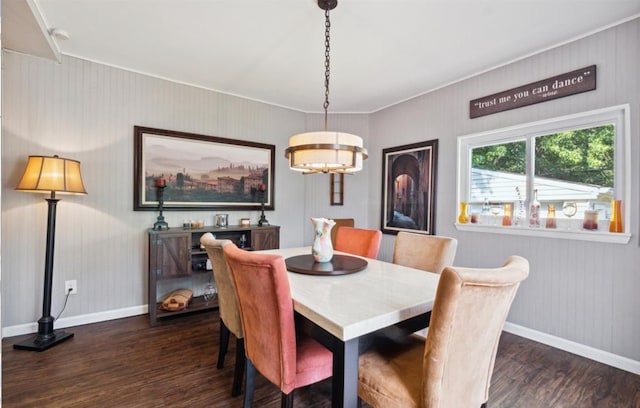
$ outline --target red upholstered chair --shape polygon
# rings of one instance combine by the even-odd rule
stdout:
[[[335,242],[333,246],[335,250],[374,259],[377,258],[381,241],[382,235],[381,231],[340,226],[337,231]]]
[[[359,361],[359,379],[358,394],[361,399],[376,408],[414,407],[433,408],[468,407],[486,407],[498,344],[505,320],[520,283],[529,274],[529,263],[523,257],[511,256],[501,268],[485,269],[445,267],[439,281],[426,340],[413,336],[405,342],[376,348],[361,355]]]
[[[200,239],[200,243],[204,246],[212,265],[213,273],[218,292],[218,300],[220,319],[220,341],[217,368],[223,368],[225,356],[228,349],[229,336],[231,332],[236,338],[236,350],[234,376],[231,395],[235,397],[240,394],[245,363],[245,355],[243,333],[237,301],[231,278],[223,252],[224,247],[232,243],[230,240],[216,240],[211,233],[204,233]]]
[[[244,251],[237,248],[233,243],[224,247],[224,252],[236,291],[244,334],[246,359],[246,379],[244,401],[244,408],[250,408],[253,400],[254,385],[256,369],[266,378],[282,390],[282,407],[293,407],[293,390],[332,377],[332,353],[313,339],[295,332],[293,303],[284,259],[278,255]]]

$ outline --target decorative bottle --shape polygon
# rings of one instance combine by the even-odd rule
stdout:
[[[512,205],[508,203],[504,203],[504,212],[502,221],[502,225],[505,226],[511,226],[512,224]]]
[[[467,214],[467,203],[465,202],[460,202],[460,213],[458,217],[458,223],[461,224],[465,224],[469,222],[469,218]]]
[[[529,218],[529,226],[532,227],[539,228],[540,226],[539,214],[540,204],[537,197],[537,189],[535,189],[533,199],[530,205]]]
[[[620,233],[624,232],[624,228],[623,226],[622,219],[621,204],[622,204],[621,200],[612,200],[612,208],[609,231],[611,232]]]
[[[551,229],[555,229],[556,227],[555,205],[549,203],[548,207],[545,228]]]

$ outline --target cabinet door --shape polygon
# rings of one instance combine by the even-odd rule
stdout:
[[[187,233],[178,233],[174,234],[166,234],[150,235],[150,259],[151,273],[155,274],[157,279],[170,278],[182,276],[188,276],[192,274],[191,265],[191,234]]]
[[[259,229],[253,229],[251,233],[252,245],[253,249],[258,250],[279,249],[279,228],[261,228]]]

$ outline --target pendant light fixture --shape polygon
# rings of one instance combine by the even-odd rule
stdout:
[[[318,0],[318,6],[325,11],[325,76],[324,127],[324,131],[308,132],[292,136],[289,140],[289,146],[285,151],[285,156],[289,161],[289,166],[292,170],[300,171],[304,174],[323,173],[350,173],[362,170],[363,160],[367,158],[367,151],[363,146],[363,141],[361,137],[347,133],[332,131],[328,131],[329,84],[330,74],[330,24],[329,11],[337,7],[337,0]]]

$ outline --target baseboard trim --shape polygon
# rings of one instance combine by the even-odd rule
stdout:
[[[148,305],[140,305],[131,307],[95,313],[81,315],[57,319],[54,325],[54,329],[59,329],[100,322],[112,320],[139,315],[148,313]],[[3,338],[26,334],[35,333],[38,331],[38,323],[31,323],[5,327],[2,330],[2,336]]]
[[[507,321],[504,326],[504,331],[559,349],[629,372],[640,376],[640,361],[634,360],[608,352],[564,339],[548,334],[527,328]]]
[[[559,349],[630,372],[640,376],[640,362],[608,352],[594,348],[521,326],[507,321],[504,326],[504,331]],[[139,315],[148,313],[148,305],[142,305],[131,307],[58,319],[55,324],[55,328],[59,329],[117,319]],[[37,323],[31,323],[6,327],[2,329],[2,338],[33,333],[37,333]]]

